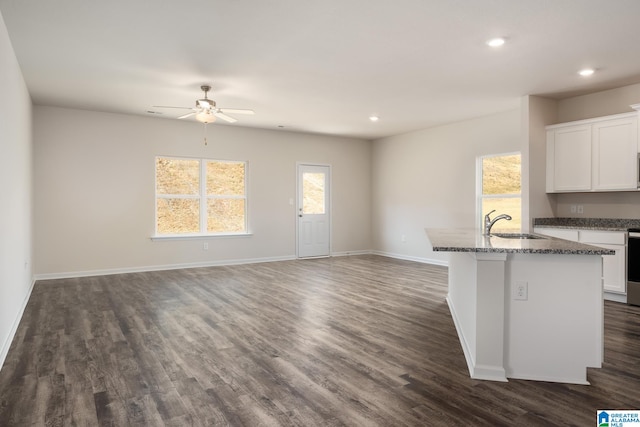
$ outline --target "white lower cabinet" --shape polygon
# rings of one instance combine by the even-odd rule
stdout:
[[[607,255],[603,256],[603,286],[605,291],[620,294],[626,294],[626,233],[621,231],[610,231],[590,230],[568,229],[549,227],[535,227],[534,232],[540,234],[601,247],[608,249],[615,250],[615,255]]]
[[[552,228],[539,227],[535,227],[533,232],[540,234],[557,238],[578,242],[579,240],[579,231],[576,229]]]
[[[626,232],[611,231],[579,230],[579,242],[611,249],[616,251],[616,255],[603,256],[603,280],[604,290],[609,292],[626,293]]]

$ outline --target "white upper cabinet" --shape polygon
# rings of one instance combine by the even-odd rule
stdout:
[[[635,190],[638,186],[637,167],[636,163],[638,151],[638,123],[637,116],[613,120],[608,120],[593,124],[593,170],[592,189],[596,191],[619,190]]]
[[[574,125],[547,130],[547,192],[574,191],[591,191],[592,144],[591,125]]]
[[[559,192],[620,191],[638,190],[638,113],[626,113],[611,116],[547,126],[547,152],[546,189],[548,193]]]

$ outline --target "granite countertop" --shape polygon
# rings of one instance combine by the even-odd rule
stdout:
[[[566,228],[567,229],[589,229],[607,231],[626,231],[631,228],[640,228],[640,219],[623,219],[601,218],[534,218],[533,223],[534,227]]]
[[[536,235],[543,238],[537,239],[517,239],[494,236],[484,236],[480,230],[474,229],[441,229],[429,228],[425,230],[434,251],[451,252],[470,252],[503,253],[548,254],[595,255],[614,255],[616,251],[603,248],[546,236]]]

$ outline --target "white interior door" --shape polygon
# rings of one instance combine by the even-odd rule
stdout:
[[[298,190],[297,201],[297,234],[298,238],[297,249],[299,258],[318,257],[330,256],[330,166],[299,164],[297,183]]]

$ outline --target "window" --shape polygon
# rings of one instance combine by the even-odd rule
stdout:
[[[156,157],[156,235],[181,235],[194,234],[198,235],[233,234],[246,233],[247,228],[246,209],[246,162],[202,159]]]
[[[478,171],[478,211],[480,215],[480,223],[482,228],[484,216],[495,209],[492,217],[499,214],[507,214],[512,217],[512,221],[501,221],[496,224],[496,228],[507,230],[521,231],[521,156],[518,152],[513,154],[497,155],[480,157]]]
[[[326,173],[321,173],[303,172],[303,198],[302,202],[303,208],[303,214],[325,214],[325,185]]]

